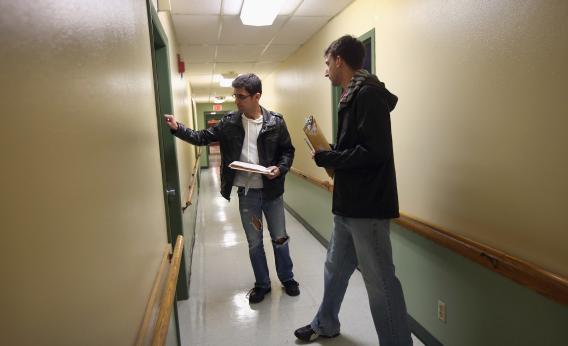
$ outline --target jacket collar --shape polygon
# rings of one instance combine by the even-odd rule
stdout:
[[[363,69],[358,69],[355,73],[351,79],[346,89],[343,93],[340,98],[339,105],[339,109],[346,107],[353,99],[353,98],[358,92],[364,82],[372,76],[370,73]]]
[[[259,134],[271,130],[276,124],[276,117],[272,114],[273,113],[260,105],[263,120],[261,130]],[[230,118],[231,123],[237,126],[242,127],[242,119],[243,113],[238,111],[232,114]]]

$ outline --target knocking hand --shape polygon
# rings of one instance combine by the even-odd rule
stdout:
[[[280,170],[277,166],[270,166],[268,168],[270,172],[271,173],[267,174],[267,178],[271,180],[281,175]]]
[[[172,130],[176,130],[178,129],[178,125],[176,120],[174,116],[169,114],[166,114],[164,115],[166,123]]]

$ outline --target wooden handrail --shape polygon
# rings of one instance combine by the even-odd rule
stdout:
[[[141,346],[145,344],[145,341],[148,337],[152,315],[160,289],[163,283],[163,278],[167,265],[170,246],[165,244],[162,259],[157,276],[156,276],[150,295],[144,315],[143,321],[137,337],[136,346]]]
[[[407,229],[435,242],[483,266],[539,293],[564,305],[568,305],[568,278],[546,270],[536,265],[491,247],[455,233],[430,224],[402,212],[401,217],[393,221]],[[333,184],[310,176],[292,167],[291,172],[328,191],[333,191]]]
[[[290,171],[293,173],[314,184],[328,191],[332,192],[333,190],[333,183],[327,180],[322,180],[312,177],[301,171],[291,166]]]
[[[154,331],[154,335],[152,341],[152,346],[160,346],[165,345],[170,319],[172,309],[174,301],[178,275],[180,267],[180,263],[183,247],[183,236],[179,235],[178,234],[171,262],[170,270],[167,277],[165,289],[162,295],[157,319]]]
[[[192,202],[193,194],[198,170],[199,168],[199,159],[201,155],[200,148],[198,148],[198,152],[196,157],[195,160],[194,166],[192,170],[192,178],[191,182],[188,187],[189,191],[185,204],[182,208],[182,212],[190,206],[191,206]]]

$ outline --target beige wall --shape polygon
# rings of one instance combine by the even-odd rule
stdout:
[[[0,265],[2,286],[0,298],[3,320],[0,329],[3,345],[128,345],[134,341],[166,241],[166,227],[146,5],[144,1],[80,1],[62,0],[49,2],[25,1],[3,1],[0,7],[0,65],[3,124],[0,130],[2,166]],[[181,97],[177,90],[175,98]]]
[[[335,18],[280,67],[265,83],[265,97],[271,95],[268,106],[285,114],[297,149],[295,167],[323,179],[326,173],[314,165],[305,149],[300,131],[305,115],[314,114],[330,138],[331,126],[330,84],[323,76],[324,69],[322,52],[333,39],[347,33],[357,36],[376,28],[376,64],[379,77],[401,98],[392,118],[401,211],[518,256],[564,276],[568,275],[568,221],[564,215],[568,202],[568,140],[564,133],[568,125],[568,105],[564,99],[568,77],[568,3],[564,1],[512,0],[476,2],[460,1],[384,1],[358,0]]]

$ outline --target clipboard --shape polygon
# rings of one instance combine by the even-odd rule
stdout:
[[[307,143],[313,153],[319,151],[328,151],[332,149],[328,142],[323,133],[319,128],[315,119],[311,114],[305,120],[303,130],[307,138]],[[333,178],[334,172],[332,168],[325,168],[327,173],[330,178]]]

